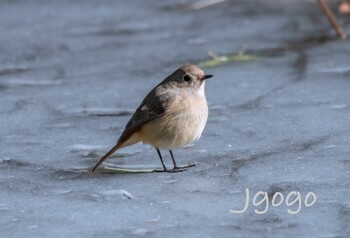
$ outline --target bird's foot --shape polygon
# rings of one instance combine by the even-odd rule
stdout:
[[[169,173],[174,173],[183,172],[187,170],[188,169],[183,168],[175,167],[173,169],[166,171]]]
[[[182,166],[174,166],[174,168],[170,170],[166,171],[170,173],[174,173],[186,171],[188,170],[185,168],[188,168],[196,166],[196,164],[194,163],[190,163],[190,164]]]
[[[189,164],[182,166],[176,166],[172,169],[183,169],[193,167],[197,166],[196,165],[196,163],[189,163]]]
[[[161,172],[174,173],[186,171],[186,169],[177,167],[172,168],[174,169],[168,170],[169,169],[165,170],[164,169],[162,170],[154,170],[154,172],[159,172],[159,173]]]
[[[176,166],[172,169],[171,170],[167,169],[159,170],[154,170],[154,172],[163,172],[174,173],[187,171],[187,168],[194,167],[196,166],[196,163],[189,163],[189,164],[182,166]]]

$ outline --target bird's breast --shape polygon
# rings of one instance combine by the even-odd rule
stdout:
[[[167,107],[163,116],[157,118],[143,127],[142,131],[145,136],[144,143],[150,144],[159,148],[170,149],[177,147],[181,147],[194,141],[200,137],[205,126],[208,116],[208,108],[206,99],[204,95],[195,95],[186,94],[182,95],[178,95]]]

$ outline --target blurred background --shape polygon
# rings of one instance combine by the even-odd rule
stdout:
[[[79,0],[75,1],[3,0],[0,4],[0,226],[2,237],[180,237],[350,237],[350,169],[349,147],[350,117],[349,92],[350,88],[349,41],[338,36],[316,0],[241,0],[213,1],[209,0],[145,1]],[[214,77],[207,82],[206,90],[210,113],[208,122],[202,137],[195,145],[173,151],[179,163],[197,162],[197,167],[178,174],[148,173],[131,174],[89,173],[90,169],[101,155],[115,143],[128,120],[147,92],[177,68],[186,63],[197,64]],[[300,191],[303,199],[309,191],[317,195],[317,203],[307,209],[304,205],[298,215],[289,215],[285,204],[278,207],[270,207],[265,215],[256,215],[252,203],[245,214],[230,214],[231,209],[241,209],[245,203],[245,188],[250,188],[251,197],[259,190],[267,191],[271,199],[274,193],[281,192],[286,196],[290,191]],[[150,146],[136,145],[119,151],[108,163],[121,166],[157,167],[159,163],[156,152]],[[350,18],[348,1],[329,1],[327,3],[344,33],[350,34]],[[171,164],[170,158],[166,157],[167,164]]]

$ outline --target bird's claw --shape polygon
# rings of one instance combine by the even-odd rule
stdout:
[[[183,168],[175,167],[173,169],[166,171],[169,173],[174,173],[183,172],[187,170],[188,169]]]
[[[187,171],[187,168],[194,167],[196,166],[196,163],[189,163],[189,164],[182,166],[176,166],[172,169],[170,170],[166,169],[160,170],[154,170],[154,172],[159,172],[159,173],[161,172],[174,173]]]
[[[182,166],[175,166],[174,169],[177,168],[178,169],[182,169],[186,168],[195,167],[196,165],[196,163],[189,163],[189,164]]]

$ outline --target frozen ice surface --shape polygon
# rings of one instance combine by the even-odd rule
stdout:
[[[349,144],[350,122],[350,96],[349,40],[338,40],[314,1],[230,1],[196,11],[179,10],[175,5],[191,1],[28,1],[0,1],[0,221],[1,237],[239,237],[350,237],[350,148]],[[206,59],[208,50],[221,54],[238,52],[246,42],[249,53],[261,56],[257,61],[227,64],[204,70],[216,76],[207,82],[207,97],[210,109],[208,124],[201,138],[194,146],[173,151],[179,163],[198,162],[196,167],[178,174],[93,174],[89,172],[101,153],[108,150],[117,140],[131,114],[149,90],[177,67],[187,62],[196,63]],[[316,193],[317,201],[311,208],[303,207],[298,215],[288,214],[286,205],[270,208],[265,215],[256,215],[252,202],[244,214],[232,214],[229,210],[242,208],[245,202],[244,193],[247,187],[252,195],[261,190],[268,192],[270,199],[277,191],[286,195],[292,191],[300,191],[302,198],[309,192]],[[139,144],[121,151],[120,158],[112,158],[107,162],[124,166],[160,166],[157,155],[153,149]],[[349,16],[336,16],[343,22],[346,32],[350,32]],[[164,151],[167,166],[171,166],[170,156]]]

